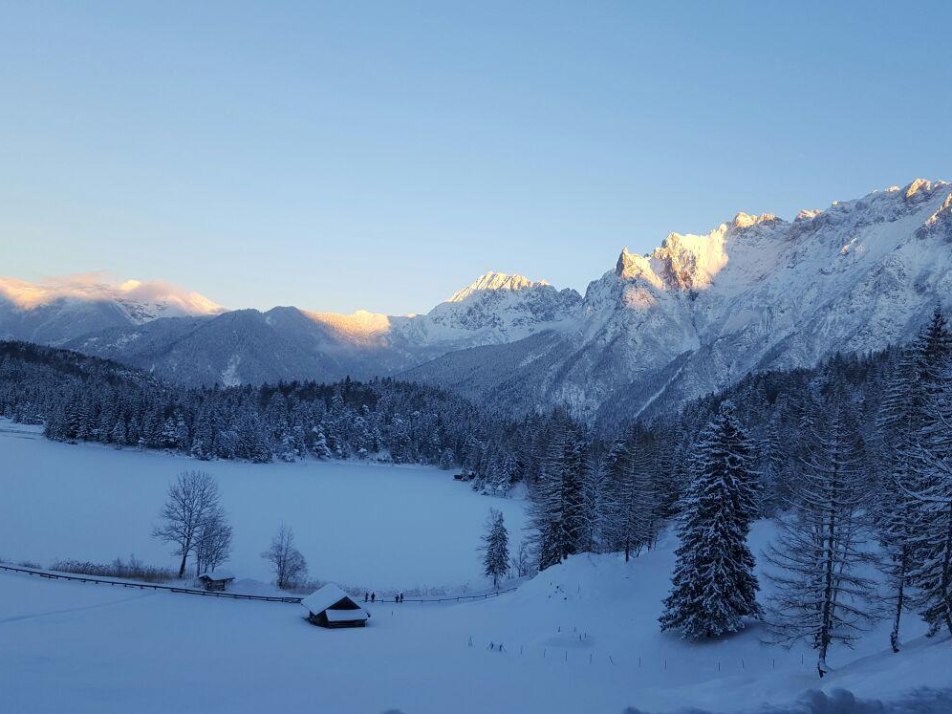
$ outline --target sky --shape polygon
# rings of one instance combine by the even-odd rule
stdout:
[[[409,2],[325,2],[81,3],[0,1],[0,275],[27,279],[106,270],[118,279],[165,280],[191,288],[230,308],[284,305],[345,312],[361,309],[396,314],[425,311],[488,270],[522,274],[580,290],[613,266],[621,247],[647,253],[670,232],[707,232],[739,211],[792,217],[802,208],[820,208],[918,177],[952,179],[952,41],[952,3],[820,2]]]

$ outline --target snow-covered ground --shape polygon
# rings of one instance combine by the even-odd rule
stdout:
[[[174,565],[168,546],[150,537],[171,480],[184,469],[202,469],[215,476],[234,531],[234,552],[227,566],[240,578],[271,580],[267,562],[260,557],[282,521],[294,529],[298,547],[307,558],[312,578],[335,581],[350,587],[386,590],[485,588],[477,549],[490,508],[502,509],[513,540],[519,542],[525,522],[525,501],[481,496],[452,478],[452,472],[422,467],[339,462],[309,462],[260,465],[235,462],[201,462],[176,455],[49,442],[24,427],[2,422],[0,432],[0,558],[12,561],[32,560],[46,567],[54,560],[67,558],[103,562],[132,554],[149,564]]]
[[[58,581],[0,572],[0,712],[94,712],[305,711],[434,714],[569,712],[669,712],[691,707],[720,712],[783,712],[814,690],[847,690],[864,699],[892,701],[923,688],[952,690],[952,649],[947,635],[928,640],[917,617],[905,618],[902,653],[888,652],[888,623],[880,623],[851,651],[836,647],[830,654],[831,674],[821,682],[816,677],[814,652],[804,647],[787,650],[762,644],[758,627],[722,641],[693,645],[658,631],[657,620],[673,566],[675,539],[667,534],[657,549],[626,564],[619,555],[577,556],[523,584],[516,592],[469,604],[375,604],[367,629],[330,631],[308,625],[297,605],[223,600]],[[133,550],[148,561],[171,561],[148,535],[169,478],[184,467],[204,466],[216,475],[236,527],[235,571],[266,577],[258,554],[282,517],[296,528],[315,575],[345,583],[453,585],[477,581],[475,547],[489,505],[504,508],[512,526],[523,519],[522,503],[479,497],[438,470],[343,464],[201,464],[170,456],[46,442],[27,432],[0,434],[0,540],[5,558],[47,561],[61,555],[102,560]],[[752,535],[752,549],[759,554],[775,532],[771,523],[757,523]],[[942,704],[914,711],[942,712]],[[788,711],[843,711],[837,707]]]
[[[673,559],[670,539],[656,551],[626,564],[617,556],[578,556],[497,599],[456,605],[376,605],[367,629],[330,631],[308,625],[299,606],[251,602],[208,600],[185,595],[122,591],[104,586],[42,581],[28,576],[0,573],[0,688],[5,706],[18,713],[63,711],[82,712],[314,711],[348,713],[463,714],[558,712],[622,713],[628,706],[651,712],[674,711],[690,706],[716,711],[765,711],[764,705],[785,706],[819,687],[812,651],[785,650],[760,644],[757,629],[719,642],[695,646],[658,632],[656,621]],[[895,699],[916,688],[952,687],[949,639],[924,640],[920,624],[909,618],[903,653],[889,654],[885,625],[870,633],[854,652],[835,650],[830,659],[836,670],[822,682],[823,691],[846,689],[865,699]],[[772,534],[771,526],[761,523],[753,536],[757,548]]]

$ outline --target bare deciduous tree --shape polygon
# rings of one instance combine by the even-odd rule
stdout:
[[[275,584],[282,589],[287,589],[303,582],[307,575],[307,567],[305,559],[294,545],[294,531],[282,523],[277,534],[273,539],[270,548],[261,555],[270,562],[275,573]]]
[[[518,548],[516,556],[512,558],[511,569],[516,573],[517,577],[524,577],[529,575],[534,572],[530,545],[527,540],[523,540]]]
[[[209,514],[205,521],[201,526],[196,537],[194,550],[196,565],[196,575],[212,571],[228,560],[231,551],[232,535],[232,528],[227,522],[227,515],[224,510],[219,507]]]
[[[174,554],[181,557],[178,578],[184,576],[189,555],[195,550],[203,528],[207,525],[211,517],[220,513],[219,496],[216,482],[208,473],[200,471],[187,471],[178,475],[175,482],[171,484],[167,501],[162,510],[160,516],[162,523],[153,529],[153,536],[175,546]]]

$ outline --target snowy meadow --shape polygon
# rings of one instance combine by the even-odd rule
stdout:
[[[106,562],[133,554],[145,563],[171,566],[177,563],[168,546],[151,537],[171,481],[182,471],[201,468],[218,481],[222,502],[234,530],[234,549],[227,567],[239,577],[270,582],[269,564],[261,557],[282,522],[294,529],[298,547],[307,559],[312,578],[360,589],[450,591],[485,588],[478,548],[490,507],[501,511],[517,546],[525,523],[524,501],[477,495],[466,484],[454,481],[451,472],[423,466],[397,466],[341,461],[258,464],[231,461],[201,462],[181,456],[80,444],[74,445],[45,441],[39,434],[8,423],[0,432],[0,484],[6,497],[0,500],[0,558],[35,561],[45,567],[59,558]]]
[[[132,707],[145,713],[214,708],[248,713],[272,708],[351,712],[573,712],[672,711],[689,706],[714,711],[763,711],[764,702],[802,712],[804,697],[838,697],[843,688],[862,698],[933,697],[925,688],[950,685],[948,637],[924,638],[925,626],[913,616],[905,617],[903,653],[888,652],[888,623],[881,623],[859,641],[856,651],[838,649],[832,654],[833,671],[820,683],[816,678],[813,652],[803,645],[788,650],[764,644],[760,627],[697,647],[657,628],[663,600],[668,591],[677,541],[669,531],[653,550],[626,563],[621,555],[577,555],[537,575],[514,592],[486,601],[452,604],[376,604],[366,630],[330,631],[308,625],[299,605],[215,600],[67,582],[49,582],[10,573],[0,575],[0,687],[16,712],[117,712]],[[223,502],[236,529],[231,567],[240,577],[270,578],[260,554],[280,520],[293,524],[316,577],[369,588],[457,588],[483,586],[476,547],[489,506],[503,511],[517,539],[525,517],[522,501],[480,497],[439,469],[346,463],[249,464],[232,462],[202,464],[218,478]],[[8,426],[0,435],[4,498],[0,506],[0,537],[6,558],[49,561],[63,556],[102,561],[131,551],[148,562],[173,563],[165,547],[149,536],[171,477],[196,463],[178,456],[47,442],[28,430]],[[759,521],[751,534],[751,547],[758,555],[776,534],[774,524]]]

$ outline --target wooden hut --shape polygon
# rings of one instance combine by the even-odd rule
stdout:
[[[224,592],[235,578],[231,572],[223,570],[215,570],[210,572],[200,575],[198,579],[204,590],[211,592]]]
[[[339,587],[333,584],[328,584],[313,593],[302,600],[302,604],[308,612],[307,620],[313,624],[328,628],[361,627],[365,626],[370,614],[364,609]]]

